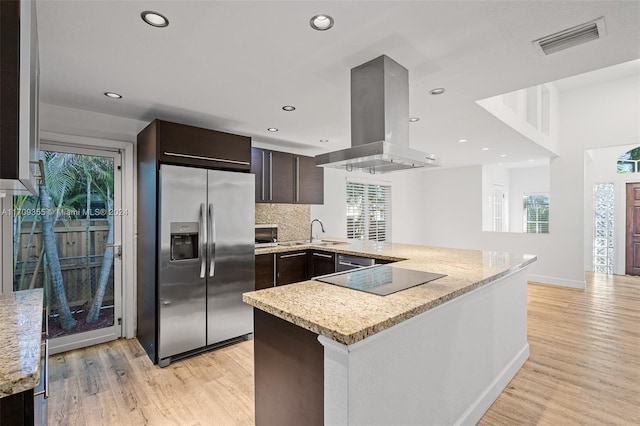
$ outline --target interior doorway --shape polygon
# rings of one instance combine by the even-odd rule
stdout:
[[[626,183],[626,223],[625,268],[625,274],[630,275],[640,275],[640,183],[636,182]]]

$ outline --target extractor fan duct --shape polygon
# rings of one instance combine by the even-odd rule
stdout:
[[[336,168],[348,170],[362,169],[370,173],[383,173],[401,170],[440,165],[435,156],[409,148],[409,100],[408,71],[385,54],[351,70],[351,148],[322,154],[315,157],[317,166]]]

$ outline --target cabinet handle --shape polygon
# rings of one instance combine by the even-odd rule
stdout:
[[[280,257],[281,259],[286,258],[301,256],[306,255],[306,252],[300,252],[291,254],[284,255],[280,255]]]
[[[299,194],[300,192],[299,188],[300,184],[300,180],[299,176],[300,172],[300,161],[299,157],[296,157],[296,202],[299,202],[300,200]]]
[[[269,152],[269,200],[272,201],[273,199],[273,179],[272,174],[273,176],[272,169],[273,169],[272,165],[273,163],[272,158],[272,154],[273,153]]]
[[[265,199],[265,183],[266,177],[265,172],[266,174],[265,166],[266,168],[265,159],[265,153],[266,152],[262,151],[262,169],[261,174],[262,172],[261,187],[261,200],[264,201]]]
[[[273,287],[275,287],[277,282],[277,268],[276,255],[274,252],[273,257]]]
[[[327,258],[333,258],[333,256],[331,255],[329,255],[321,253],[314,252],[313,255],[315,256]]]
[[[211,161],[221,162],[233,164],[246,165],[250,165],[250,162],[241,161],[225,159],[221,159],[221,158],[201,156],[186,154],[170,152],[164,152],[164,155],[169,156],[181,157],[185,158],[202,160]]]

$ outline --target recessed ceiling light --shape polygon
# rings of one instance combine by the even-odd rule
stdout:
[[[487,151],[490,149],[488,147],[484,147],[480,149],[483,151]]]
[[[310,19],[310,26],[314,29],[320,31],[324,31],[329,29],[333,26],[334,22],[333,18],[331,16],[323,14],[318,14]]]
[[[153,11],[145,11],[141,13],[141,18],[148,24],[155,27],[168,27],[169,23],[168,19],[160,13]]]
[[[266,129],[270,132],[276,132],[279,130],[276,128],[271,127],[271,128]]]
[[[420,118],[418,117],[411,117],[410,119],[409,117],[409,122],[416,122],[420,120]]]
[[[286,105],[281,108],[285,111],[294,111],[296,108],[294,106],[288,105]]]
[[[123,96],[119,94],[114,92],[104,92],[104,95],[110,98],[115,99],[121,99],[122,97]]]
[[[466,139],[459,139],[458,142],[460,143],[464,143],[469,141]]]
[[[330,141],[327,139],[320,139],[321,144],[322,143],[326,143]]]
[[[501,154],[498,156],[502,158],[507,157],[507,154]]]
[[[445,91],[445,89],[443,88],[433,88],[435,89],[431,89],[429,92],[430,95],[440,95],[444,93]]]
[[[527,161],[532,162],[533,162],[533,159],[530,159]]]

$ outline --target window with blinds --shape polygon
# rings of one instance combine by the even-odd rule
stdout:
[[[391,241],[391,185],[385,185],[347,181],[346,186],[347,212],[347,238],[352,239],[383,241]]]
[[[527,233],[549,233],[549,196],[545,194],[541,195],[526,195],[523,197],[524,229],[523,231]]]

